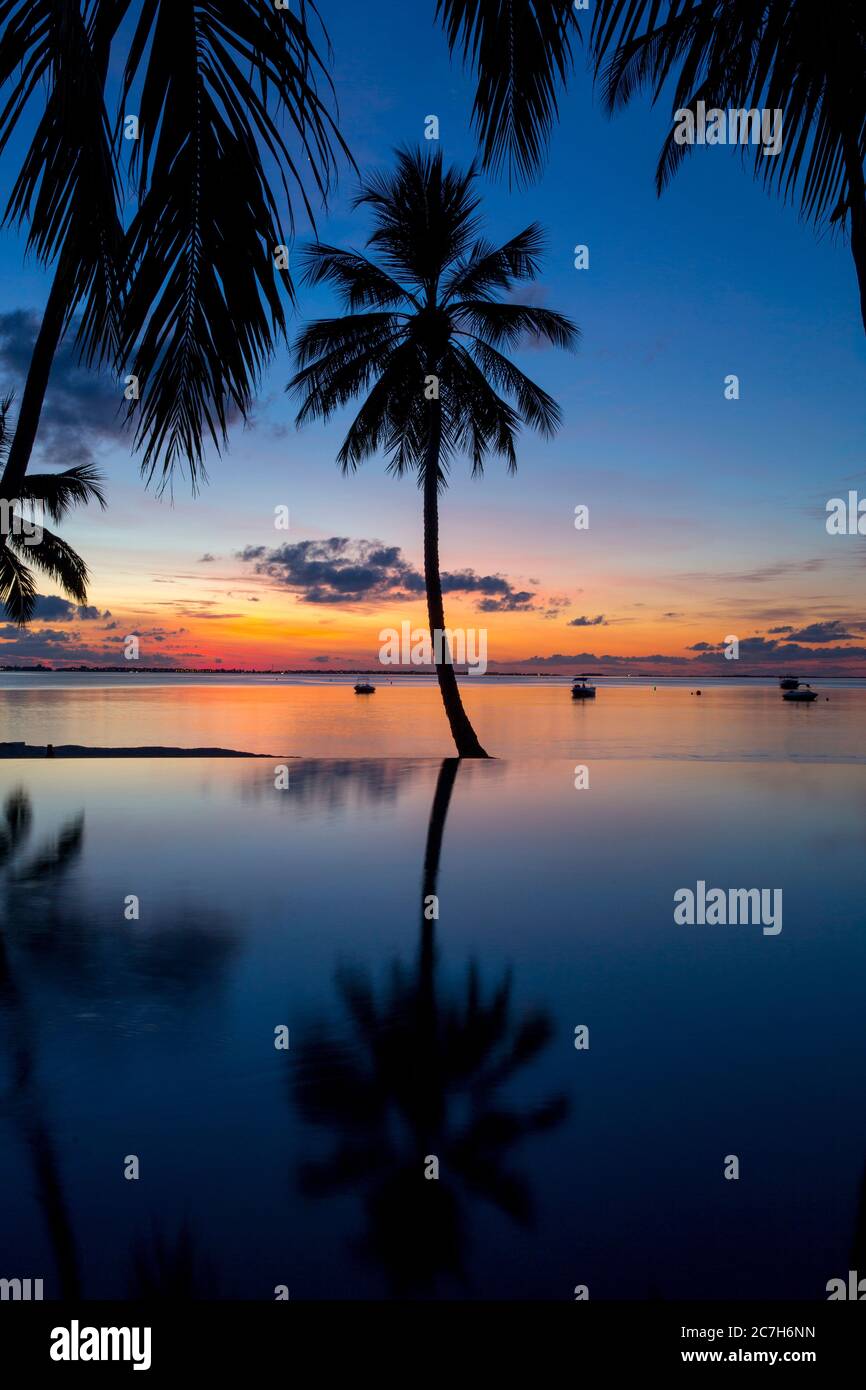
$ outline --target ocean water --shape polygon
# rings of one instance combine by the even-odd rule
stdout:
[[[0,673],[0,741],[61,745],[226,747],[248,752],[311,758],[447,757],[454,751],[435,681],[426,678],[378,679],[374,696],[355,696],[351,678],[228,676],[108,675]],[[461,682],[465,705],[488,752],[502,758],[658,758],[665,759],[860,762],[866,760],[866,680],[814,682],[822,697],[810,707],[783,702],[776,681],[722,680],[700,682],[600,680],[595,701],[572,701],[566,680],[467,677]]]
[[[567,756],[462,764],[425,758],[301,758],[282,790],[268,761],[0,762],[0,1153],[3,1277],[44,1278],[46,1296],[271,1298],[282,1284],[294,1299],[442,1298],[571,1299],[581,1283],[593,1298],[825,1298],[826,1281],[866,1264],[862,1214],[866,1152],[866,1031],[863,1027],[866,772],[850,755],[863,719],[860,692],[835,692],[825,708],[779,708],[769,691],[713,691],[707,696],[612,690],[586,710],[554,688],[537,692],[544,716],[517,689],[476,696],[492,735],[513,729],[506,703],[525,698],[526,724],[508,735],[536,746],[543,723],[571,742]],[[782,890],[782,928],[675,924],[674,893],[697,884]],[[194,741],[177,701],[173,740],[148,691],[123,696],[90,693],[90,741]],[[737,701],[758,720],[744,760],[727,753],[724,715]],[[633,720],[652,757],[610,757],[614,724],[627,732]],[[248,743],[255,725],[221,693],[226,743]],[[261,738],[300,733],[279,690]],[[389,692],[350,714],[381,742]],[[660,701],[676,698],[688,728],[661,734]],[[575,787],[575,753],[585,748],[596,729],[588,786]],[[56,742],[83,732],[81,708],[51,726]],[[135,701],[144,728],[117,712],[122,700]],[[782,758],[784,740],[811,753],[800,762]],[[575,1048],[576,1028],[588,1028],[588,1048]],[[740,1178],[723,1176],[735,1156]]]

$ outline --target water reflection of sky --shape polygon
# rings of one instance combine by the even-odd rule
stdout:
[[[40,745],[164,746],[227,748],[248,752],[323,758],[449,757],[453,749],[438,690],[431,682],[377,679],[374,697],[356,697],[350,683],[310,684],[264,677],[213,681],[200,677],[194,688],[181,678],[105,677],[16,677],[0,675],[0,719],[4,740]],[[687,683],[601,682],[594,702],[572,701],[567,684],[544,680],[495,683],[465,678],[461,688],[466,707],[486,749],[501,758],[659,758],[664,760],[865,762],[866,687],[863,683],[816,682],[823,698],[813,706],[785,704],[775,681],[763,683],[732,680],[696,683],[700,698]]]
[[[0,1161],[5,1183],[3,1276],[44,1277],[50,1293],[79,1289],[90,1298],[156,1290],[264,1298],[285,1283],[294,1298],[406,1295],[569,1298],[579,1282],[595,1297],[823,1297],[827,1280],[848,1270],[866,1149],[866,1040],[862,1025],[865,776],[858,766],[600,761],[590,765],[590,790],[576,791],[571,761],[461,766],[396,760],[292,763],[288,791],[275,790],[273,766],[258,762],[4,763],[0,985]],[[712,885],[782,887],[785,927],[775,939],[752,927],[675,927],[673,890],[701,879]],[[425,927],[420,902],[435,883],[441,918]],[[424,1157],[439,1154],[440,1183],[424,1182]],[[725,1155],[740,1156],[740,1182],[722,1179]],[[290,1026],[291,1050],[274,1050],[274,1027]],[[124,1181],[123,1159],[140,1157],[141,1180]],[[574,1051],[573,1031],[589,1024],[590,1051]],[[140,921],[124,920],[124,898],[139,895]]]

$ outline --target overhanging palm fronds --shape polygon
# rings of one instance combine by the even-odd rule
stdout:
[[[47,0],[7,0],[0,4],[0,87],[19,77],[0,115],[0,155],[4,152],[32,98],[48,83],[46,103],[10,193],[3,222],[28,225],[27,245],[45,265],[61,256],[67,298],[65,327],[77,307],[81,314],[77,336],[88,359],[101,358],[118,344],[118,274],[122,229],[118,215],[119,181],[111,127],[103,96],[111,40],[131,0],[103,0],[84,6]]]
[[[140,73],[140,140],[134,145],[132,166],[140,202],[127,238],[127,294],[123,348],[128,371],[140,379],[141,401],[131,403],[146,475],[167,480],[177,462],[188,465],[193,483],[201,473],[205,440],[221,447],[232,414],[248,412],[260,373],[286,328],[281,291],[293,297],[291,273],[276,264],[277,247],[286,246],[293,227],[291,188],[295,189],[312,219],[311,195],[326,195],[340,151],[348,153],[316,85],[326,72],[309,27],[317,12],[312,3],[279,12],[257,0],[144,1],[125,69],[124,90],[129,92]],[[290,219],[284,227],[277,201],[281,189]],[[294,154],[283,132],[287,122],[296,144]]]
[[[841,226],[849,233],[859,281],[863,321],[866,328],[866,186],[863,172],[866,155],[866,15],[861,4],[846,0],[820,6],[806,0],[633,0],[598,0],[594,13],[592,46],[605,104],[610,111],[627,103],[637,91],[648,88],[654,103],[672,81],[672,110],[693,110],[700,99],[709,108],[782,112],[782,145],[777,155],[766,155],[761,144],[742,148],[754,155],[755,174],[784,197],[798,201],[801,215],[815,224]],[[676,143],[672,129],[663,146],[656,171],[657,189],[661,192],[692,146]]]
[[[313,0],[292,0],[287,9],[259,0],[0,0],[0,154],[6,153],[15,132],[25,128],[30,139],[6,209],[6,221],[28,226],[28,246],[55,272],[34,348],[3,484],[6,495],[16,495],[31,459],[54,356],[75,317],[78,347],[86,364],[107,362],[118,375],[139,377],[138,395],[128,403],[146,476],[166,481],[177,464],[188,466],[194,484],[203,473],[203,451],[209,439],[221,448],[231,419],[248,411],[260,372],[285,332],[284,300],[293,298],[292,270],[274,257],[294,229],[293,200],[313,219],[314,203],[325,197],[342,156],[350,157],[331,113],[332,87],[325,67],[329,43]],[[129,227],[117,151],[129,149],[139,205]],[[121,72],[119,117],[111,121],[105,108],[109,71]],[[121,115],[137,112],[140,139],[123,143]]]
[[[573,66],[572,38],[579,38],[579,28],[572,0],[437,0],[436,15],[442,24],[452,53],[458,51],[474,71],[477,83],[473,114],[485,168],[497,174],[504,166],[510,179],[527,182],[539,172],[558,110],[558,94]]]
[[[0,155],[5,154],[10,141],[44,90],[44,105],[5,207],[4,223],[28,226],[27,245],[45,265],[56,262],[54,280],[25,386],[17,428],[3,479],[7,495],[19,486],[31,456],[54,354],[75,312],[79,312],[77,341],[84,360],[115,360],[120,341],[122,226],[118,210],[119,180],[110,126],[103,95],[112,40],[131,0],[95,0],[85,5],[47,0],[0,0],[0,90],[7,96],[0,110]]]

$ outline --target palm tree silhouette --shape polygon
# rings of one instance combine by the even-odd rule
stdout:
[[[471,456],[473,476],[482,474],[488,453],[504,458],[510,472],[516,468],[515,437],[521,423],[552,436],[562,419],[556,402],[511,362],[500,349],[516,347],[525,336],[573,349],[579,332],[570,320],[551,309],[500,300],[496,296],[538,276],[543,239],[540,227],[534,223],[498,249],[480,238],[474,170],[443,169],[442,155],[400,150],[394,174],[374,176],[363,183],[354,206],[371,208],[375,228],[366,243],[379,254],[379,264],[359,253],[319,243],[306,248],[305,283],[334,285],[346,309],[341,317],[311,322],[296,339],[295,350],[299,369],[288,386],[302,401],[296,423],[328,418],[360,395],[366,397],[338,453],[338,463],[346,473],[382,448],[389,457],[388,470],[399,476],[415,470],[424,498],[424,562],[428,615],[439,687],[459,756],[487,757],[464,710],[450,654],[441,647],[445,624],[439,557],[439,494],[446,484],[450,460],[461,453]]]
[[[627,103],[640,88],[648,88],[657,102],[669,78],[676,77],[671,110],[693,108],[698,99],[720,109],[780,108],[784,113],[784,141],[780,155],[768,158],[755,146],[755,174],[785,197],[798,195],[803,218],[847,230],[857,275],[862,319],[866,329],[866,83],[866,26],[862,5],[852,0],[817,7],[812,0],[694,0],[594,0],[591,34],[592,58],[608,112]],[[541,170],[561,91],[570,77],[574,59],[571,40],[580,33],[571,0],[552,0],[542,5],[509,0],[438,0],[437,11],[452,51],[459,51],[477,78],[473,113],[485,167],[495,171],[504,165],[525,182]],[[657,188],[660,193],[690,147],[674,143],[673,129],[665,142],[657,169]]]
[[[79,1258],[72,1219],[67,1205],[56,1147],[45,1117],[40,1085],[36,1073],[36,1029],[24,992],[19,985],[4,931],[0,929],[0,1017],[9,1020],[13,1077],[8,1105],[17,1122],[23,1144],[29,1155],[36,1189],[55,1258],[61,1298],[74,1300],[80,1297]],[[12,792],[5,802],[0,830],[0,864],[7,884],[16,885],[32,884],[36,878],[57,881],[80,855],[83,843],[84,815],[69,820],[54,844],[47,845],[30,860],[17,865],[28,841],[32,823],[32,808],[27,792],[20,788]],[[8,903],[4,903],[3,917],[9,920]]]
[[[435,895],[445,822],[459,764],[451,758],[441,765],[429,822],[422,880],[420,947],[413,968],[394,959],[385,988],[378,992],[369,977],[358,970],[338,969],[335,983],[351,1027],[351,1036],[339,1042],[321,1026],[300,1044],[295,1084],[296,1104],[308,1123],[335,1131],[337,1144],[328,1158],[305,1162],[298,1173],[302,1192],[315,1197],[362,1189],[368,1218],[360,1251],[383,1268],[396,1295],[434,1292],[442,1278],[463,1277],[467,1198],[483,1197],[522,1225],[530,1222],[534,1208],[526,1176],[507,1165],[508,1153],[522,1141],[561,1122],[568,1110],[564,1097],[551,1097],[525,1113],[510,1107],[500,1093],[507,1082],[546,1047],[553,1033],[549,1016],[538,1010],[515,1020],[510,972],[487,994],[472,963],[461,988],[451,991],[439,985],[430,896]],[[424,1163],[432,1155],[440,1161],[440,1180],[424,1180]]]
[[[17,498],[28,467],[55,353],[77,314],[76,344],[84,361],[138,377],[140,398],[128,402],[148,478],[160,472],[164,484],[178,461],[188,465],[193,483],[201,475],[204,439],[223,446],[232,412],[247,415],[261,370],[286,332],[283,295],[294,296],[291,273],[274,255],[294,226],[293,191],[312,220],[311,196],[325,198],[345,145],[319,88],[331,89],[321,50],[328,42],[313,0],[295,0],[290,9],[250,0],[86,0],[4,0],[0,7],[0,154],[23,125],[35,126],[5,209],[5,222],[28,226],[27,248],[55,273],[29,367],[17,428],[0,484],[0,495]],[[120,72],[116,119],[109,114],[109,73]],[[127,197],[119,151],[128,151],[134,195]],[[139,122],[138,137],[124,141],[125,117],[134,112]],[[277,199],[287,206],[288,228],[283,227]]]
[[[437,0],[436,17],[441,21],[451,52],[459,51],[466,64],[475,71],[477,82],[472,119],[478,133],[483,167],[495,174],[505,167],[510,181],[529,182],[541,168],[557,111],[559,91],[564,87],[574,61],[572,38],[580,39],[580,29],[573,0],[546,0],[542,5],[525,0]]]
[[[84,813],[68,818],[55,837],[32,846],[33,810],[27,790],[18,787],[7,797],[0,816],[0,1025],[8,1035],[11,1079],[8,1094],[2,1097],[3,1109],[10,1115],[30,1162],[34,1187],[54,1254],[60,1298],[77,1300],[83,1297],[77,1234],[73,1215],[66,1198],[58,1149],[47,1118],[49,1110],[39,1066],[39,1014],[29,1001],[30,969],[35,959],[41,984],[57,973],[65,991],[80,989],[91,1000],[96,978],[125,1011],[136,995],[156,995],[163,1009],[168,998],[186,1016],[198,992],[211,992],[232,946],[212,933],[216,913],[202,910],[199,922],[194,911],[160,932],[131,959],[126,946],[119,965],[101,946],[98,935],[81,927],[94,917],[71,908],[63,880],[84,852]],[[199,1251],[188,1224],[181,1226],[173,1240],[155,1225],[149,1240],[132,1245],[131,1298],[212,1297],[217,1284],[210,1261]]]
[[[85,563],[66,542],[39,523],[39,540],[32,526],[45,510],[55,520],[60,521],[73,506],[94,500],[104,509],[105,503],[97,471],[90,464],[81,464],[58,473],[26,476],[18,490],[17,506],[33,513],[29,529],[20,511],[10,513],[10,530],[0,545],[0,600],[13,620],[22,625],[32,617],[36,601],[36,587],[29,561],[58,583],[65,593],[80,604],[86,604],[88,573]],[[11,393],[0,401],[0,470],[9,454],[9,414],[14,400]]]
[[[848,230],[858,280],[862,321],[866,329],[866,183],[863,176],[866,151],[866,22],[862,5],[850,0],[819,8],[808,0],[774,0],[758,5],[748,0],[707,0],[671,4],[663,21],[653,0],[625,4],[625,0],[600,0],[593,23],[594,53],[608,111],[626,104],[639,88],[649,88],[655,103],[671,73],[677,71],[671,111],[694,107],[700,99],[710,108],[783,110],[782,152],[772,158],[764,155],[760,144],[754,147],[755,174],[785,197],[798,195],[803,219]],[[657,190],[661,192],[692,146],[675,143],[672,129],[663,146],[656,173]]]

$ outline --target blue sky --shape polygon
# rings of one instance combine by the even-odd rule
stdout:
[[[481,180],[489,234],[500,241],[537,219],[549,234],[545,273],[532,294],[576,319],[584,336],[577,356],[533,350],[519,361],[562,405],[564,426],[554,442],[523,436],[516,479],[492,463],[482,483],[457,466],[442,512],[442,566],[507,577],[513,588],[535,595],[530,609],[491,619],[491,651],[506,664],[550,654],[685,655],[700,640],[716,644],[730,631],[747,640],[781,624],[795,631],[817,622],[834,623],[855,651],[866,639],[862,607],[864,538],[829,538],[824,525],[826,500],[859,485],[864,496],[864,341],[851,254],[843,241],[800,223],[795,209],[768,194],[725,146],[696,149],[661,199],[652,183],[657,155],[670,121],[669,106],[640,99],[611,120],[602,113],[580,53],[541,178],[529,189]],[[92,566],[91,603],[122,615],[125,630],[160,631],[164,658],[202,664],[304,664],[312,654],[333,654],[335,664],[368,656],[384,616],[380,602],[335,605],[323,619],[295,585],[265,582],[236,558],[243,546],[273,544],[273,507],[290,506],[292,543],[335,536],[399,546],[412,566],[421,563],[421,505],[412,481],[394,482],[377,463],[344,480],[333,463],[346,420],[294,433],[292,404],[282,391],[292,366],[283,351],[265,380],[253,427],[234,429],[229,455],[210,460],[211,485],[195,501],[179,479],[173,506],[144,493],[129,449],[106,422],[104,387],[71,373],[66,394],[49,431],[52,462],[61,461],[65,444],[93,452],[109,479],[109,513],[75,516],[65,530]],[[436,113],[444,155],[463,165],[473,157],[472,87],[433,22],[433,5],[379,0],[361,6],[335,0],[327,6],[341,127],[362,170],[389,165],[394,146],[423,141],[424,118]],[[23,237],[8,230],[0,238],[0,313],[39,309],[47,293],[46,273],[23,259]],[[116,635],[94,630],[83,644],[76,626],[57,652],[36,630],[27,639],[8,637],[3,659],[73,659],[110,651]],[[355,179],[345,172],[330,210],[318,220],[322,239],[362,246],[367,222],[349,206]],[[335,312],[328,293],[301,291],[298,320]],[[567,624],[603,615],[590,647]],[[571,521],[576,503],[590,506],[591,530],[578,536]],[[740,400],[725,401],[722,383],[729,372],[740,377]],[[15,362],[0,336],[0,369],[15,380]],[[590,269],[573,269],[576,243],[590,246]],[[457,602],[455,621],[472,622],[473,603]],[[14,159],[5,159],[5,195]]]

